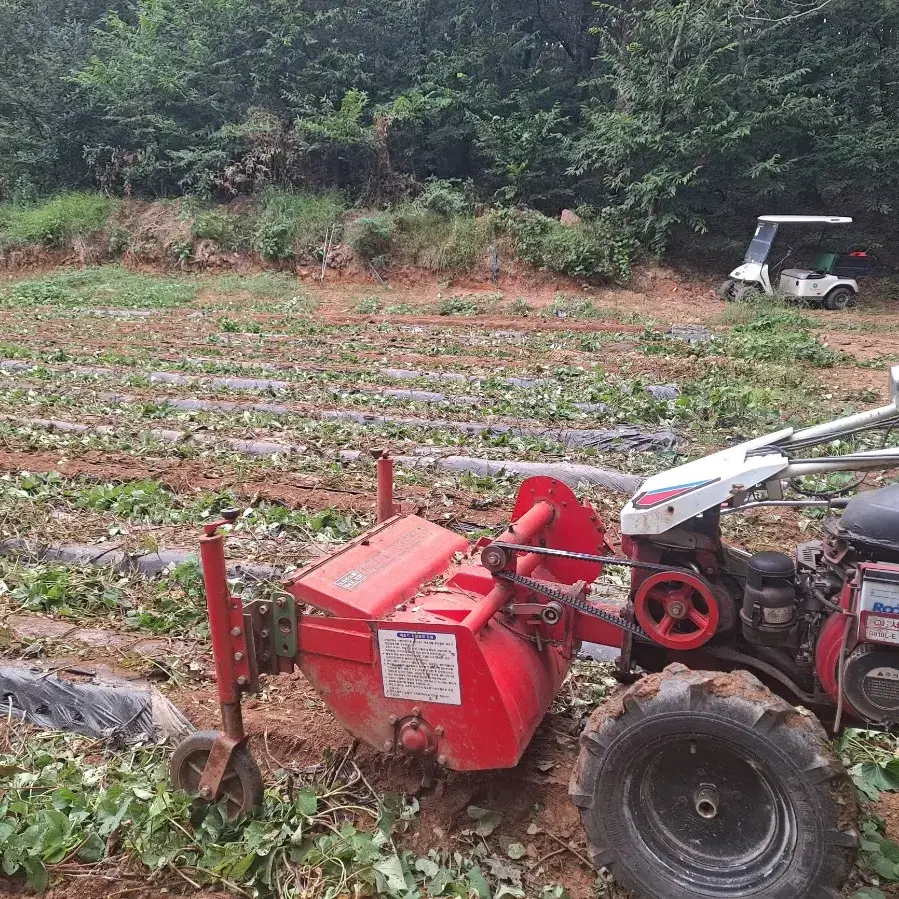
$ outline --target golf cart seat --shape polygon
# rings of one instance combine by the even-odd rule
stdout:
[[[821,270],[786,269],[781,272],[782,277],[798,280],[807,280],[820,277],[826,273]]]
[[[854,252],[840,254],[829,252],[819,254],[812,262],[813,270],[821,274],[830,274],[836,277],[852,279],[869,275],[873,272],[873,259],[864,251],[852,251]],[[791,275],[795,278],[799,275]]]
[[[830,272],[838,277],[854,279],[871,275],[874,267],[874,260],[866,253],[860,251],[847,254],[840,254]]]

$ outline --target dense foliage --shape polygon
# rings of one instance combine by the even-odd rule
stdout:
[[[661,251],[675,230],[700,230],[746,212],[836,210],[864,216],[874,232],[897,206],[899,168],[891,164],[899,150],[899,61],[897,0],[702,0],[644,0],[620,6],[588,0],[407,0],[338,4],[300,0],[0,0],[0,199],[23,198],[65,187],[150,195],[197,192],[223,200],[268,184],[342,190],[351,201],[387,201],[407,196],[430,178],[457,179],[475,200],[527,205],[555,215],[565,206],[604,210],[600,228],[631,233]]]

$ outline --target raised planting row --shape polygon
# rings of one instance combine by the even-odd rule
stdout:
[[[182,455],[209,456],[237,454],[255,457],[296,457],[299,469],[314,472],[328,463],[328,458],[310,458],[309,446],[279,442],[215,436],[199,431],[190,432],[161,429],[138,430],[55,419],[20,419],[8,416],[4,419],[8,433],[26,436],[39,430],[54,435],[53,445],[59,447],[110,448],[140,447],[144,451],[164,452],[165,446],[175,446]],[[462,472],[491,477],[501,475],[522,478],[539,475],[555,477],[573,486],[582,484],[602,487],[618,492],[633,493],[642,481],[642,477],[600,467],[569,462],[533,462],[516,459],[490,459],[451,454],[435,456],[433,447],[420,447],[415,454],[394,454],[393,458],[400,467],[412,473],[436,469],[456,473]],[[371,454],[360,450],[340,450],[329,459],[337,463],[373,463]]]
[[[32,429],[15,429],[3,426],[0,433],[4,449],[0,449],[0,470],[14,474],[25,471],[47,474],[62,472],[70,479],[83,479],[85,483],[121,485],[157,481],[177,494],[231,494],[238,498],[240,508],[264,502],[314,513],[333,511],[366,519],[374,507],[375,479],[374,464],[352,463],[325,465],[302,472],[295,458],[287,456],[251,456],[203,451],[191,446],[176,448],[124,440],[117,446],[110,438],[88,435],[78,437]],[[428,471],[397,468],[395,493],[398,509],[422,512],[434,521],[478,528],[505,523],[518,485],[510,476],[482,477],[467,473],[426,477]]]
[[[167,568],[158,578],[152,579],[111,566],[74,564],[32,561],[33,556],[16,554],[0,556],[0,606],[4,616],[19,612],[43,612],[75,622],[91,622],[120,629],[184,637],[205,635],[207,630],[202,578],[195,558]]]
[[[532,353],[528,367],[521,364],[484,368],[441,357],[437,359],[404,356],[405,365],[379,365],[352,355],[335,357],[333,351],[320,357],[304,346],[302,363],[258,361],[258,353],[240,354],[229,348],[205,348],[201,355],[161,350],[134,353],[121,346],[114,350],[75,353],[48,348],[46,339],[33,338],[36,346],[0,341],[0,356],[5,370],[26,372],[42,368],[101,375],[114,371],[132,372],[167,383],[188,384],[193,377],[213,386],[280,391],[303,385],[320,391],[340,389],[376,392],[395,390],[418,390],[423,400],[440,401],[445,397],[471,404],[470,396],[486,397],[492,406],[524,396],[536,396],[545,401],[568,400],[573,406],[588,410],[597,403],[597,395],[619,388],[628,394],[647,389],[655,398],[673,396],[674,383],[702,382],[713,376],[732,381],[741,379],[749,386],[795,389],[802,384],[829,381],[828,373],[773,361],[696,354],[675,340],[654,340],[641,345],[644,355],[632,351],[624,357],[571,358],[571,354],[551,367],[534,365]],[[880,386],[887,363],[866,364],[863,379]],[[377,358],[393,358],[395,349],[385,346]],[[843,393],[847,388],[841,380],[835,386]],[[801,358],[801,350],[794,346],[796,361]]]
[[[578,364],[594,367],[596,351],[606,345],[635,346],[640,336],[613,332],[583,335],[565,332],[549,335],[527,331],[467,330],[448,333],[437,327],[402,327],[387,325],[330,326],[306,319],[289,320],[296,336],[207,332],[214,323],[203,319],[167,319],[150,323],[108,322],[102,334],[98,334],[95,322],[51,321],[28,310],[17,310],[0,318],[0,329],[7,339],[2,345],[7,356],[38,361],[130,362],[135,365],[156,358],[178,363],[187,358],[207,356],[220,365],[254,364],[259,371],[272,364],[281,369],[314,367],[356,367],[361,371],[371,371],[373,357],[381,361],[375,368],[413,367],[394,360],[411,355],[427,363],[420,367],[434,368],[433,359],[446,359],[454,371],[470,371],[476,378],[505,373],[537,377],[526,370],[548,354],[553,364],[542,367],[549,374],[565,358],[570,357]]]
[[[464,334],[436,326],[404,327],[383,323],[376,326],[365,324],[337,326],[310,319],[290,317],[266,323],[266,329],[257,323],[256,333],[237,333],[234,319],[180,318],[176,316],[152,322],[114,321],[110,323],[121,341],[134,340],[141,349],[148,340],[185,347],[219,343],[248,352],[257,358],[278,346],[282,365],[293,349],[304,354],[327,338],[333,347],[336,342],[342,355],[366,351],[366,341],[385,341],[397,348],[399,334],[415,343],[416,337],[427,333],[430,355],[466,355],[475,347],[484,347],[483,364],[489,366],[515,357],[514,349],[528,347],[538,351],[561,350],[590,352],[606,346],[635,341],[641,334],[621,331],[587,335],[587,344],[583,335],[564,331],[552,335],[526,328],[511,331],[484,327],[466,329]],[[810,321],[802,314],[780,311],[767,313],[763,311],[714,340],[709,331],[676,327],[667,332],[644,331],[641,349],[650,356],[659,352],[752,359],[761,362],[801,363],[814,367],[827,367],[850,361],[842,351],[832,350],[809,332]],[[25,316],[4,316],[7,333],[21,340],[28,337],[28,321],[42,320],[42,334],[52,340],[55,335],[65,340],[66,332],[33,310],[24,310]],[[86,323],[67,322],[68,327],[84,333],[93,346],[103,347]],[[297,336],[293,341],[270,331],[274,326]]]
[[[654,385],[643,378],[629,379],[581,369],[557,369],[555,379],[543,374],[510,384],[506,379],[444,380],[436,390],[425,371],[402,387],[381,386],[384,379],[377,375],[334,369],[300,371],[292,369],[282,378],[183,373],[179,371],[100,366],[41,365],[8,358],[3,364],[7,370],[45,381],[69,377],[112,386],[148,387],[155,382],[176,390],[255,393],[322,407],[407,408],[413,404],[440,407],[440,414],[470,420],[474,406],[483,415],[550,421],[566,420],[604,429],[619,422],[632,425],[663,424],[693,425],[697,435],[708,434],[708,427],[726,427],[731,423],[742,428],[771,426],[788,417],[805,423],[845,409],[846,400],[834,392],[812,391],[809,376],[797,368],[767,366],[748,361],[706,365],[703,376],[685,379],[677,385]],[[855,379],[854,403],[876,400],[884,377],[883,370],[870,370],[868,381],[879,388],[859,393]],[[182,370],[223,369],[217,365],[197,361],[181,363]]]
[[[132,427],[140,420],[152,424],[170,423],[186,429],[222,434],[251,432],[260,442],[267,435],[282,443],[312,441],[318,453],[327,447],[366,446],[378,441],[395,449],[431,444],[435,449],[464,446],[473,452],[516,453],[532,458],[542,456],[557,457],[562,451],[588,462],[597,453],[627,453],[676,449],[679,437],[669,428],[647,425],[640,427],[622,425],[599,428],[537,425],[526,420],[500,419],[490,422],[392,414],[315,407],[307,404],[241,401],[229,399],[200,399],[188,393],[163,393],[150,387],[133,393],[88,390],[80,386],[46,385],[34,381],[0,392],[0,398],[7,415],[66,416],[77,415],[96,424],[110,421]],[[625,456],[621,464],[630,465]]]
[[[195,545],[200,524],[217,516],[225,508],[243,507],[247,503],[232,490],[225,489],[210,493],[176,494],[157,479],[143,479],[116,483],[64,477],[56,471],[0,475],[0,540],[11,546],[30,541],[39,548],[55,541],[100,544],[106,552],[157,556],[161,545]],[[242,558],[259,561],[275,557],[291,560],[304,558],[315,552],[310,545],[319,544],[321,552],[357,535],[372,522],[367,512],[340,512],[334,509],[291,508],[256,497],[229,530]]]

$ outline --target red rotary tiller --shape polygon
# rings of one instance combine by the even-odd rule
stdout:
[[[620,649],[616,673],[627,686],[597,709],[585,729],[570,792],[580,809],[592,860],[638,895],[659,899],[792,899],[834,896],[854,857],[856,804],[851,783],[819,719],[837,733],[846,723],[892,729],[899,721],[899,485],[844,498],[788,495],[808,473],[899,466],[895,448],[830,458],[801,458],[809,446],[896,423],[895,404],[799,432],[788,428],[650,478],[621,512],[622,555],[613,555],[598,515],[563,483],[545,476],[522,484],[508,529],[496,539],[475,542],[414,515],[392,515],[392,460],[379,458],[378,525],[290,578],[281,597],[244,603],[229,592],[221,527],[236,519],[236,511],[207,526],[200,545],[224,732],[194,734],[178,747],[172,759],[173,781],[209,801],[223,800],[231,814],[247,812],[262,799],[262,777],[248,752],[240,708],[241,695],[258,689],[259,677],[300,669],[346,730],[372,747],[421,759],[427,778],[441,767],[465,771],[515,767],[562,684],[583,641]],[[797,547],[795,558],[774,551],[749,555],[721,542],[720,515],[767,505],[808,505],[846,510],[825,525],[822,538]],[[608,563],[631,569],[630,595],[622,602],[602,602],[591,589]]]

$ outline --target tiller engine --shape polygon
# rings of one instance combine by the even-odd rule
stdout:
[[[855,792],[828,736],[848,725],[890,729],[899,723],[899,484],[846,499],[846,490],[809,492],[801,478],[811,475],[899,466],[899,450],[864,448],[870,432],[894,426],[899,415],[899,367],[892,370],[893,405],[799,431],[787,428],[651,477],[621,512],[621,552],[615,552],[595,511],[560,481],[540,476],[523,482],[508,529],[495,539],[469,540],[415,515],[392,516],[391,460],[379,459],[379,525],[291,578],[279,598],[243,603],[228,590],[222,530],[238,513],[206,526],[201,548],[224,731],[195,734],[178,747],[171,763],[174,782],[210,801],[222,799],[232,815],[248,811],[261,800],[261,776],[248,752],[240,711],[241,694],[257,690],[260,677],[300,669],[346,730],[372,747],[421,759],[426,779],[441,768],[470,771],[517,766],[584,641],[620,649],[616,672],[625,687],[597,709],[586,728],[571,784],[572,799],[580,808],[592,860],[641,897],[792,899],[835,896],[855,856]],[[844,510],[825,523],[821,538],[785,552],[748,554],[722,543],[721,516],[771,505]],[[607,564],[630,568],[630,590],[612,601],[596,586]],[[854,440],[859,450],[830,458],[807,453],[810,448],[837,440]]]

